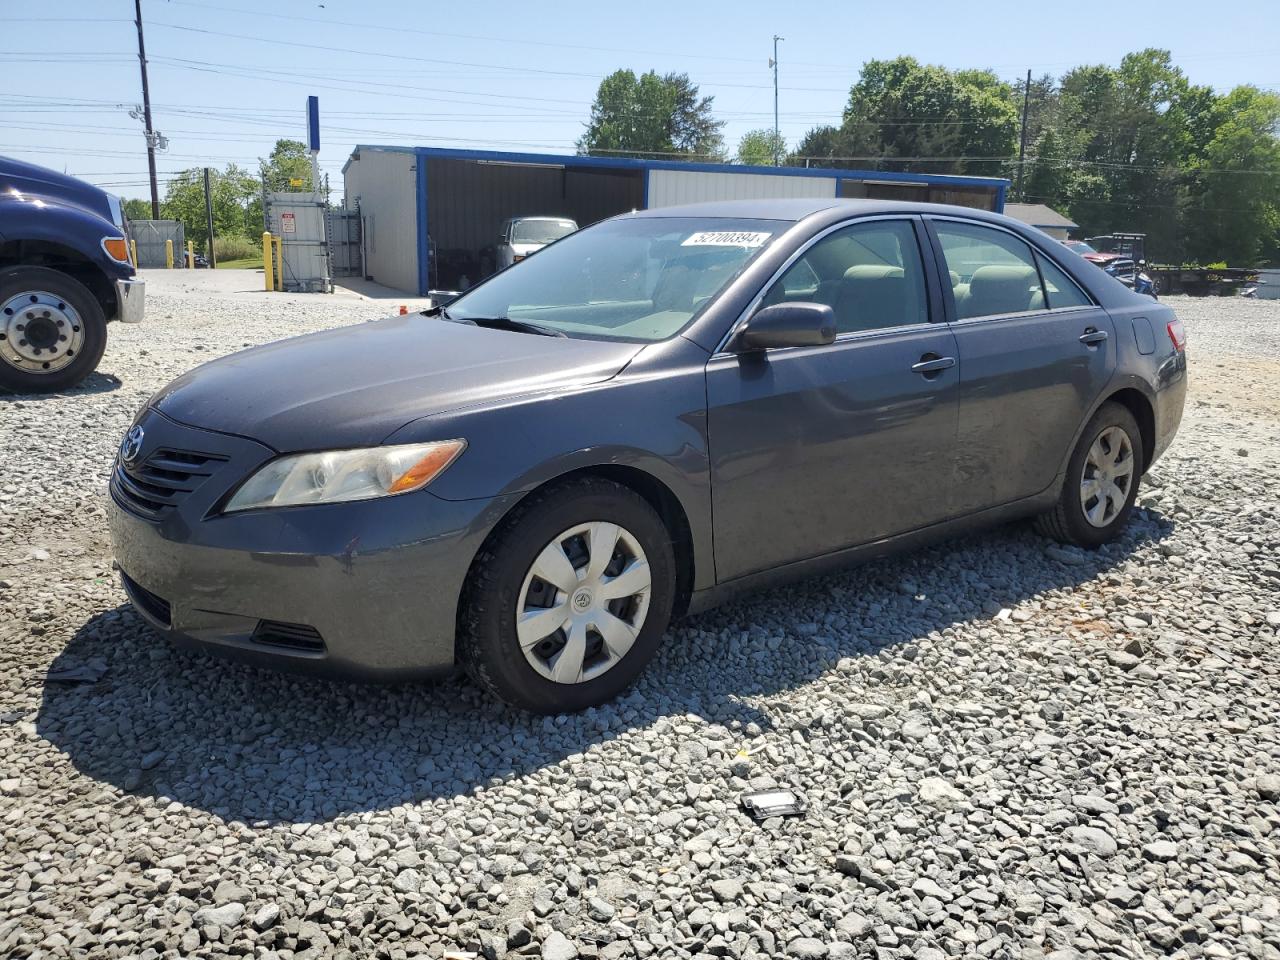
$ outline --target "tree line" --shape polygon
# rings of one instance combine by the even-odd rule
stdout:
[[[1126,230],[1146,233],[1148,254],[1162,262],[1225,262],[1248,267],[1280,258],[1280,95],[1247,84],[1223,93],[1190,82],[1165,50],[1148,49],[1126,55],[1118,66],[1091,65],[1010,84],[986,69],[951,70],[906,57],[868,61],[862,67],[839,121],[814,127],[793,148],[767,128],[747,132],[731,158],[710,96],[704,96],[686,74],[615,72],[602,81],[578,148],[581,153],[696,161],[840,167],[852,169],[1001,176],[1014,181],[1008,199],[1049,205],[1078,223],[1081,237]],[[1018,163],[1024,102],[1026,106],[1026,163]]]
[[[210,199],[219,258],[226,253],[244,257],[246,251],[260,251],[264,226],[263,193],[280,191],[310,191],[314,189],[311,164],[304,143],[280,138],[267,158],[260,158],[257,176],[235,163],[210,171]],[[181,170],[169,179],[161,206],[161,218],[182,221],[186,238],[201,252],[208,253],[208,231],[204,189],[204,167]],[[132,199],[125,202],[125,211],[130,220],[151,219],[150,201]]]

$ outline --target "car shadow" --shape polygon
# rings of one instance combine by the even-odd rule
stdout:
[[[777,589],[684,620],[671,628],[661,651],[637,684],[616,702],[572,716],[536,717],[500,705],[459,675],[428,684],[377,686],[301,679],[174,648],[151,630],[126,604],[98,614],[82,625],[55,660],[49,674],[90,664],[96,683],[44,683],[36,730],[87,776],[132,793],[162,796],[228,819],[250,822],[309,822],[462,794],[525,775],[657,723],[673,738],[689,737],[730,759],[741,746],[770,733],[785,708],[771,697],[827,675],[839,701],[893,703],[909,695],[894,689],[888,669],[874,683],[834,670],[844,658],[889,657],[906,652],[900,648],[960,624],[981,621],[1049,590],[1070,589],[1099,576],[1174,531],[1172,521],[1151,511],[1137,511],[1123,538],[1097,552],[1059,550],[1020,523]],[[602,756],[599,779],[610,777]],[[933,597],[920,584],[934,584]]]
[[[10,391],[0,388],[0,396],[16,397],[26,401],[43,401],[78,395],[106,393],[120,389],[123,383],[121,379],[110,374],[94,371],[77,384],[62,390],[47,392],[26,392]]]

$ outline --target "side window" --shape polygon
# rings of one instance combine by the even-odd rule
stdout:
[[[1036,254],[1045,286],[1048,308],[1053,309],[1081,306],[1092,306],[1092,302],[1076,283],[1059,267],[1046,257]]]
[[[957,317],[964,319],[1045,309],[1045,297],[1032,250],[1027,243],[1005,232],[980,225],[947,221],[935,221],[934,226],[941,245],[952,285]]]
[[[858,224],[836,231],[816,243],[775,282],[761,302],[766,305],[788,301],[815,302],[830,305],[835,313],[838,333],[848,333],[928,322],[923,265],[915,233],[910,220],[884,220]]]

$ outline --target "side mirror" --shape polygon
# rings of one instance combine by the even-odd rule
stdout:
[[[832,343],[837,335],[834,310],[828,305],[809,302],[783,302],[759,310],[751,316],[737,338],[736,347],[740,352],[770,348],[826,345]]]

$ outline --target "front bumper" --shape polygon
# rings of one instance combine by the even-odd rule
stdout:
[[[145,281],[140,279],[133,278],[115,280],[118,308],[117,319],[122,322],[129,323],[139,323],[144,319],[145,305]]]
[[[470,563],[487,533],[506,510],[506,498],[456,502],[441,500],[426,491],[363,502],[218,514],[215,507],[237,481],[274,454],[251,440],[181,426],[152,411],[142,417],[143,447],[122,479],[120,463],[112,479],[109,519],[113,548],[130,599],[141,616],[176,642],[268,666],[349,679],[396,680],[430,676],[453,668],[456,607]],[[182,495],[180,503],[141,513],[136,491],[150,458],[193,449],[214,455],[210,476]]]

